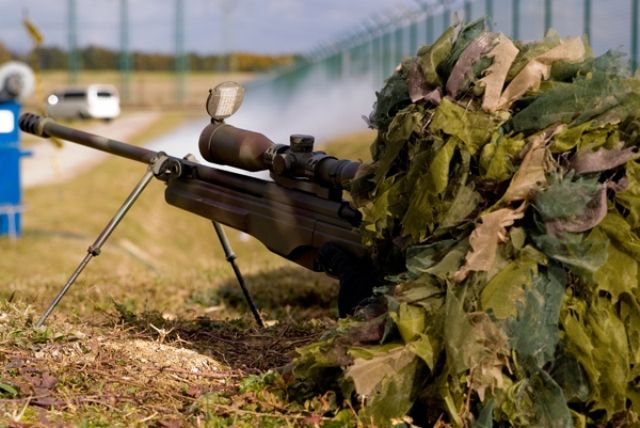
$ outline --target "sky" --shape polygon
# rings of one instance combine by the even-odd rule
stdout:
[[[234,51],[245,51],[269,54],[307,52],[322,42],[330,41],[346,31],[360,28],[372,15],[383,16],[409,9],[417,9],[417,2],[430,2],[436,0],[182,0],[185,26],[184,44],[186,51],[204,54]],[[14,51],[22,53],[29,49],[30,42],[21,23],[22,17],[26,14],[44,33],[47,45],[68,46],[68,0],[0,0],[0,41]],[[131,50],[168,53],[175,52],[175,12],[177,0],[126,0],[129,5],[129,45]],[[74,0],[77,6],[78,45],[83,46],[94,44],[118,50],[120,46],[120,6],[124,0]],[[631,0],[600,0],[592,2],[592,44],[598,54],[612,48],[629,52],[631,28],[630,20]],[[563,35],[582,35],[583,0],[553,0],[553,26]],[[521,0],[521,36],[525,41],[542,38],[545,0]],[[495,29],[511,35],[512,0],[493,0]],[[483,16],[485,0],[474,0],[473,17]],[[446,0],[461,5],[463,0]]]
[[[412,0],[184,0],[185,46],[187,51],[203,53],[238,50],[273,54],[278,53],[304,52],[312,48],[318,43],[360,24],[367,16],[377,12],[383,12],[394,6],[414,4]],[[67,0],[0,0],[0,41],[16,52],[29,50],[30,43],[20,23],[25,12],[44,33],[47,45],[57,45],[65,48],[68,44],[68,24]],[[130,29],[129,33],[130,49],[159,52],[173,52],[175,48],[175,10],[176,0],[128,0]],[[78,40],[80,45],[95,44],[120,49],[120,0],[75,0],[77,6]]]

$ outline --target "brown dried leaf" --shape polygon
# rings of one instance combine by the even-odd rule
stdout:
[[[450,74],[446,87],[448,94],[455,98],[464,86],[466,80],[473,76],[473,67],[493,46],[498,34],[487,32],[483,32],[471,42],[467,48],[462,52]]]
[[[494,60],[492,64],[486,71],[485,76],[477,83],[485,88],[483,98],[482,109],[488,112],[495,112],[498,108],[502,92],[508,72],[519,51],[510,39],[503,34],[499,33],[497,37],[494,48],[486,55]]]
[[[640,158],[640,153],[636,152],[634,147],[622,148],[625,143],[621,142],[617,147],[611,150],[603,148],[593,151],[588,149],[578,151],[572,160],[570,166],[578,174],[582,174],[609,170],[625,164],[628,161]]]
[[[435,88],[430,88],[427,86],[424,74],[417,60],[413,58],[408,70],[407,82],[410,98],[413,103],[423,100],[431,102],[434,104],[438,104],[442,97],[441,89],[439,87]]]
[[[559,126],[536,134],[530,137],[526,148],[527,152],[519,168],[514,175],[503,197],[503,201],[510,202],[528,199],[532,192],[547,183],[546,174],[547,164],[546,166],[547,153],[546,142],[561,129]]]
[[[503,208],[481,216],[482,223],[478,224],[470,236],[469,243],[471,248],[465,257],[465,264],[454,274],[453,278],[455,282],[462,282],[471,271],[489,271],[494,265],[496,258],[496,254],[499,242],[505,242],[508,236],[507,232],[507,228],[514,224],[515,220],[523,218],[528,203],[524,202],[517,209]]]
[[[353,365],[350,366],[345,373],[345,377],[349,377],[353,379],[356,391],[360,395],[365,397],[371,395],[378,384],[387,376],[394,376],[399,371],[415,360],[416,356],[407,347],[401,346],[394,349],[380,353],[371,359],[355,358]]]
[[[587,53],[584,42],[581,37],[575,37],[563,41],[557,46],[531,60],[524,68],[509,84],[501,96],[497,109],[501,110],[507,108],[529,90],[536,90],[539,88],[541,81],[549,78],[552,64],[559,61],[570,63],[576,63],[584,60]]]

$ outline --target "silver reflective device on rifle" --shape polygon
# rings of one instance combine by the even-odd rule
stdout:
[[[228,81],[218,85],[209,91],[209,95],[206,102],[206,109],[208,113],[214,120],[219,121],[223,120],[231,116],[238,110],[242,103],[244,98],[244,88],[237,83]]]

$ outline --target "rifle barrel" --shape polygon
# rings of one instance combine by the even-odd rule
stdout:
[[[19,126],[22,131],[38,136],[47,138],[52,136],[86,146],[95,149],[119,156],[132,160],[149,164],[158,156],[158,152],[125,143],[68,127],[60,124],[49,118],[30,113],[25,113],[20,116],[19,122]]]

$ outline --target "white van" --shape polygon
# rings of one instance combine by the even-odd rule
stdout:
[[[85,86],[70,87],[51,93],[47,98],[47,111],[48,115],[56,119],[68,119],[77,118],[86,119],[90,118],[101,119],[108,121],[118,117],[120,113],[120,102],[117,90],[113,85],[92,84]]]

